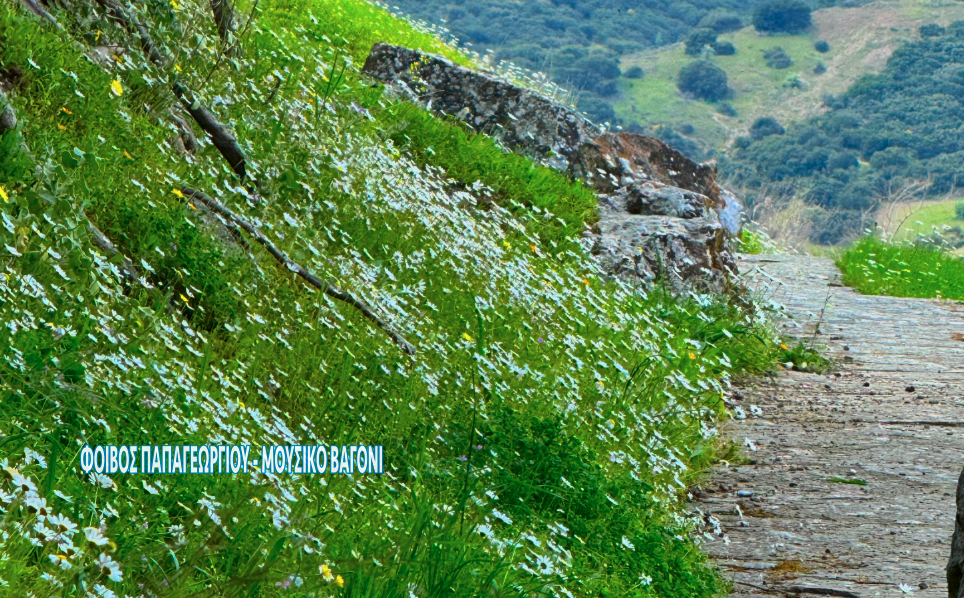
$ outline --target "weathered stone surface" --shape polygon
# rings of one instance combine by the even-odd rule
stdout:
[[[619,132],[603,134],[582,145],[571,161],[570,176],[588,181],[601,193],[610,193],[634,180],[652,180],[705,195],[715,202],[719,201],[720,189],[716,182],[716,166],[711,164],[698,164],[658,139],[634,133]]]
[[[588,182],[600,195],[601,219],[595,241],[595,254],[605,270],[617,275],[633,275],[648,280],[664,275],[676,288],[688,280],[718,288],[736,267],[725,245],[725,236],[739,234],[741,207],[736,197],[717,186],[715,164],[698,164],[658,139],[633,133],[603,133],[576,111],[487,73],[459,66],[444,58],[401,47],[381,43],[374,46],[363,68],[367,75],[398,88],[427,109],[439,111],[459,119],[482,132],[499,136],[509,149],[529,155],[571,176]]]
[[[945,569],[949,553],[961,556],[961,534],[951,537],[961,510],[959,479],[964,451],[961,390],[964,381],[964,306],[952,301],[862,295],[841,284],[841,276],[832,259],[807,256],[740,256],[746,284],[785,308],[774,313],[777,332],[798,338],[837,364],[832,375],[783,370],[778,375],[743,381],[746,386],[724,398],[736,416],[720,427],[721,436],[741,444],[747,460],[719,464],[713,474],[690,489],[693,513],[727,536],[702,544],[732,584],[732,598],[787,598],[792,587],[820,587],[870,598],[959,598],[960,588],[948,588]],[[833,483],[834,478],[866,481],[866,485]]]
[[[583,144],[599,135],[600,131],[582,115],[558,103],[501,79],[494,74],[476,71],[456,64],[445,58],[402,47],[379,43],[374,46],[364,65],[363,72],[379,81],[401,87],[427,108],[456,117],[479,131],[501,138],[504,145],[510,149],[540,159],[561,170],[568,169],[568,160]]]
[[[679,290],[691,283],[715,289],[724,283],[726,273],[735,272],[735,266],[732,258],[725,248],[723,231],[718,224],[706,218],[684,218],[654,215],[641,216],[608,212],[600,222],[600,231],[593,252],[597,260],[604,269],[618,276],[635,276],[647,281],[659,278],[667,280],[674,289]]]
[[[0,111],[0,135],[10,130],[13,130],[17,125],[17,117],[12,107],[8,105],[1,110]],[[4,98],[0,97],[0,101]]]
[[[635,215],[655,215],[672,216],[682,218],[695,218],[707,216],[707,208],[711,201],[708,197],[695,192],[649,181],[644,182],[634,182],[617,190],[612,197],[614,202],[622,205],[626,212]]]

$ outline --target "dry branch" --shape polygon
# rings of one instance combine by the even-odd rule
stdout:
[[[234,8],[230,0],[210,0],[210,4],[217,27],[218,33],[223,45],[225,53],[230,55],[236,52],[231,43],[231,35],[236,29],[236,22]]]
[[[201,203],[214,212],[235,224],[249,234],[273,256],[279,263],[295,273],[309,284],[332,298],[347,304],[355,309],[381,329],[407,354],[414,355],[416,350],[386,322],[379,318],[368,304],[336,286],[326,283],[300,265],[293,261],[253,225],[235,214],[229,209],[200,191],[184,186],[181,190],[183,195]]]
[[[112,258],[117,255],[121,255],[123,259],[122,264],[122,270],[125,276],[132,282],[141,279],[141,275],[128,257],[120,253],[120,252],[103,232],[98,229],[88,217],[87,226],[93,245],[100,249]]]
[[[196,100],[191,92],[179,83],[174,83],[173,88],[174,93],[194,120],[210,137],[215,146],[243,182],[246,175],[245,162],[245,157],[236,139],[226,127],[220,123],[212,112],[198,102]]]
[[[98,2],[108,13],[111,17],[130,33],[136,33],[140,40],[143,51],[156,66],[163,69],[167,67],[167,60],[159,52],[146,26],[128,13],[116,0],[98,0]]]
[[[58,21],[36,0],[23,0],[24,5],[34,14],[46,20],[52,24],[59,27]]]

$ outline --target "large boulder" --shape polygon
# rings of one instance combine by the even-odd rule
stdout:
[[[600,130],[579,113],[541,95],[508,82],[494,74],[463,67],[443,57],[379,42],[372,48],[362,71],[373,78],[401,89],[427,108],[458,118],[478,131],[499,137],[504,145],[510,149],[533,157],[561,170],[568,169],[569,159],[582,145],[600,134]]]
[[[573,177],[585,180],[600,192],[608,193],[632,180],[655,180],[664,184],[696,192],[718,201],[721,191],[716,182],[716,165],[697,163],[658,139],[635,133],[618,132],[603,134],[582,145],[571,161],[570,173]]]
[[[724,229],[693,201],[649,203],[671,213],[656,213],[661,210],[649,210],[645,213],[635,211],[647,186],[639,185],[621,189],[616,194],[601,198],[598,232],[594,240],[593,254],[604,270],[618,276],[637,277],[647,281],[665,280],[674,291],[694,286],[701,290],[720,290],[725,287],[728,275],[736,272],[735,261],[726,248],[726,235]],[[664,187],[659,191],[672,198],[708,201],[706,197],[676,188]],[[686,208],[685,216],[680,216],[680,205]]]
[[[376,43],[364,64],[364,73],[395,88],[426,108],[453,116],[479,131],[499,137],[506,148],[527,155],[590,185],[599,195],[601,220],[593,232],[596,257],[605,270],[618,276],[634,276],[649,280],[662,276],[677,288],[695,281],[697,286],[721,287],[736,266],[725,245],[726,236],[740,233],[740,201],[717,185],[714,164],[698,164],[658,139],[634,133],[604,133],[575,110],[488,73],[460,66],[445,58],[402,47]]]

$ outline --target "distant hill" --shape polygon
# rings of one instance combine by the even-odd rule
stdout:
[[[527,0],[521,3],[502,0],[478,0],[468,3],[445,0],[395,0],[393,4],[405,13],[430,24],[444,26],[462,43],[481,53],[492,53],[496,59],[509,61],[526,68],[547,73],[558,83],[579,92],[579,106],[599,122],[616,119],[611,100],[618,92],[627,69],[621,58],[677,42],[698,27],[713,27],[723,31],[738,28],[749,21],[749,17],[762,0]],[[813,7],[833,6],[837,0],[814,0]],[[860,4],[863,0],[844,0],[850,4]]]

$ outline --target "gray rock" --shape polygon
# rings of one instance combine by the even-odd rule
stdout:
[[[0,113],[0,135],[8,131],[16,128],[17,124],[17,117],[11,105],[6,105]],[[2,98],[2,94],[0,94],[0,98]]]
[[[950,558],[946,569],[948,588],[948,598],[964,598],[964,560],[964,471],[962,471],[958,484],[956,496],[956,514]]]
[[[478,131],[501,138],[503,144],[510,149],[537,158],[561,170],[568,169],[568,159],[585,143],[599,135],[600,131],[581,114],[543,96],[503,80],[495,74],[473,70],[456,64],[443,57],[380,42],[373,47],[364,65],[363,72],[379,81],[399,87],[427,108],[458,118]]]
[[[710,290],[718,290],[726,286],[726,273],[735,272],[734,260],[725,249],[723,231],[720,225],[707,218],[681,218],[669,216],[610,215],[602,218],[599,224],[600,230],[593,253],[603,269],[619,276],[634,276],[650,282],[660,278],[667,280],[674,291],[680,291],[690,286]]]
[[[710,199],[698,193],[649,181],[632,183],[617,190],[615,194],[616,201],[622,203],[626,212],[636,215],[654,215],[673,216],[681,218],[695,218],[707,216],[707,207],[710,203]]]
[[[374,45],[362,72],[395,88],[426,108],[458,118],[478,131],[499,137],[508,149],[528,155],[592,186],[600,196],[601,220],[595,230],[595,256],[605,270],[616,275],[634,275],[649,281],[664,276],[679,290],[689,281],[715,289],[724,287],[728,273],[737,271],[725,244],[725,236],[740,234],[740,201],[717,185],[715,164],[698,164],[658,139],[633,133],[603,133],[576,111],[490,74],[462,67],[442,57],[383,43]]]

